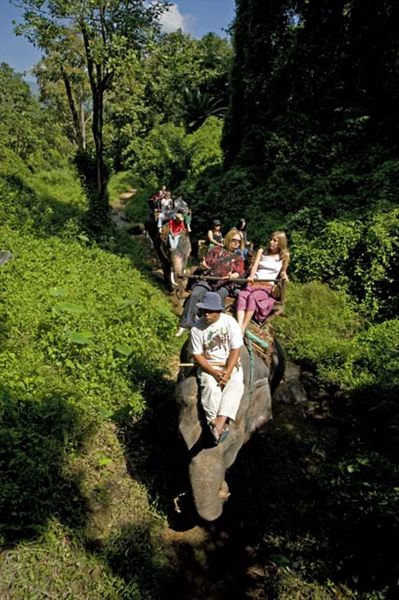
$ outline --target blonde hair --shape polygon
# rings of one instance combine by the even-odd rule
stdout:
[[[240,243],[238,248],[243,251],[244,246],[243,237],[242,233],[236,228],[233,228],[229,230],[224,239],[224,246],[228,251],[232,238],[237,234],[240,238]]]
[[[281,259],[286,258],[284,257],[289,257],[288,243],[286,234],[282,231],[275,231],[270,235],[270,240],[275,237],[276,237],[278,241],[278,245],[279,255]]]

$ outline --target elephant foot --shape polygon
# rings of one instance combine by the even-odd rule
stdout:
[[[226,501],[229,497],[231,494],[229,491],[228,485],[226,481],[223,481],[223,482],[220,489],[218,493],[219,498],[224,501]]]

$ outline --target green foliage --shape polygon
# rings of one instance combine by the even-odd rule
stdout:
[[[342,390],[353,392],[367,386],[378,386],[382,389],[393,389],[399,385],[399,323],[396,319],[368,327],[362,327],[353,305],[344,292],[333,291],[326,285],[316,282],[312,282],[302,285],[289,283],[286,302],[289,318],[280,320],[275,325],[277,331],[290,355],[309,369],[316,371],[320,380]]]
[[[398,510],[399,506],[399,470],[397,464],[364,446],[361,440],[355,438],[352,449],[343,456],[336,457],[336,462],[321,465],[317,473],[321,493],[325,499],[325,516],[323,526],[325,534],[329,536],[331,550],[346,548],[345,557],[340,565],[340,570],[344,576],[351,577],[350,573],[358,572],[362,573],[363,586],[367,585],[369,589],[381,588],[390,585],[394,586],[389,557],[395,550],[399,528]],[[385,599],[384,588],[379,596]],[[375,548],[381,549],[375,553]]]
[[[87,434],[82,411],[68,400],[65,384],[51,390],[53,381],[48,381],[48,390],[44,391],[43,375],[25,372],[17,383],[14,379],[8,387],[3,381],[0,388],[0,465],[3,477],[0,492],[0,513],[2,517],[1,532],[2,542],[23,536],[30,537],[44,531],[55,510],[76,526],[85,517],[78,502],[76,485],[63,474],[63,469],[67,456]],[[16,376],[11,367],[16,363],[13,357],[2,352],[1,356],[2,368],[10,368],[11,380]],[[40,398],[41,393],[47,395]]]
[[[399,385],[399,320],[395,319],[374,325],[363,331],[356,336],[355,343],[355,350],[352,362],[352,369],[354,378],[362,379],[367,385],[380,385],[384,387]]]
[[[208,168],[221,164],[222,155],[220,146],[220,142],[222,130],[222,121],[216,117],[211,117],[207,118],[198,130],[187,137],[187,144],[190,155],[190,162],[189,177],[187,178],[186,185],[189,186],[191,182],[195,182],[201,174]]]
[[[398,295],[394,273],[398,270],[399,226],[399,211],[395,210],[377,212],[363,220],[350,218],[330,221],[321,226],[322,221],[320,216],[313,231],[306,220],[301,222],[301,217],[314,213],[303,211],[292,219],[291,247],[293,256],[291,268],[296,277],[303,281],[318,279],[330,282],[333,287],[338,288],[343,287],[349,291],[361,302],[369,319],[378,315],[388,317],[395,314],[398,303]]]
[[[183,96],[184,109],[183,110],[183,115],[188,131],[196,131],[206,120],[209,116],[223,117],[226,110],[226,106],[222,106],[221,101],[217,99],[209,93],[201,93],[199,89],[191,90],[185,88]]]
[[[148,215],[149,211],[148,203],[148,199],[152,197],[157,189],[161,187],[155,188],[150,186],[146,186],[138,189],[132,198],[131,198],[126,206],[125,213],[126,217],[132,222],[135,223],[139,222],[144,223]]]
[[[4,161],[0,170],[0,188],[1,192],[0,215],[0,222],[16,230],[33,233],[41,236],[52,235],[61,235],[65,237],[72,237],[81,234],[81,227],[80,222],[85,205],[80,186],[74,173],[70,167],[64,166],[52,169],[50,165],[46,171],[32,173],[11,151],[7,151]]]
[[[119,259],[95,248],[83,251],[83,246],[72,242],[65,243],[58,240],[36,241],[28,237],[18,237],[9,233],[2,236],[14,255],[14,260],[3,276],[5,289],[2,299],[8,334],[2,348],[3,352],[10,352],[19,357],[19,364],[3,383],[17,386],[20,377],[46,368],[63,379],[66,386],[76,381],[74,388],[78,398],[85,397],[85,408],[94,414],[101,408],[107,414],[127,403],[134,410],[141,410],[140,380],[155,369],[167,352],[169,331],[174,328],[174,319],[158,296],[136,272],[132,274],[128,260]],[[145,355],[150,338],[157,350],[152,357]]]
[[[336,367],[344,361],[352,346],[352,339],[359,326],[357,316],[346,295],[342,292],[334,292],[327,286],[315,281],[303,285],[292,283],[288,286],[286,303],[289,319],[280,319],[275,325],[278,333],[283,339],[289,353],[295,360],[304,361],[314,367],[322,365],[336,365]]]
[[[6,161],[9,152],[13,153],[16,160],[21,159],[34,171],[45,165],[62,163],[66,157],[71,155],[71,146],[62,135],[59,123],[52,115],[41,107],[37,99],[33,97],[27,83],[5,63],[1,63],[0,68],[0,161]]]
[[[130,166],[136,173],[140,173],[140,177],[149,185],[156,188],[159,181],[166,182],[172,188],[180,181],[182,180],[187,170],[189,158],[185,130],[181,127],[176,126],[170,123],[158,125],[151,130],[145,140],[135,139],[131,141],[128,150],[130,157]]]
[[[147,80],[147,103],[153,107],[153,111],[160,116],[163,121],[173,123],[177,125],[184,121],[187,125],[193,120],[190,116],[189,106],[193,107],[193,96],[198,95],[200,101],[212,98],[218,105],[227,103],[226,95],[229,67],[232,55],[232,50],[229,42],[212,33],[205,35],[201,40],[196,40],[181,31],[162,35],[157,43],[153,45],[145,61],[144,70]],[[204,117],[209,116],[209,111],[200,110],[200,122],[195,119],[200,125]],[[190,90],[187,96],[186,90]]]
[[[121,172],[114,173],[111,177],[108,185],[108,189],[111,205],[117,203],[120,199],[121,194],[128,192],[134,188],[135,184],[134,179],[132,175],[129,171],[119,171]]]
[[[87,542],[77,536],[71,528],[52,518],[47,532],[37,539],[36,543],[28,542],[19,542],[18,548],[5,550],[0,561],[2,576],[0,586],[0,594],[4,597],[11,594],[15,600],[22,600],[27,597],[36,598],[52,595],[56,597],[68,596],[72,598],[102,598],[108,600],[119,598],[127,598],[131,600],[150,600],[155,597],[168,575],[166,567],[162,562],[161,547],[156,535],[159,525],[151,514],[142,514],[147,524],[137,528],[135,536],[135,546],[130,545],[133,540],[133,526],[129,531],[121,529],[119,533],[113,532],[113,540],[101,551],[88,551]],[[112,558],[117,558],[117,543],[122,554],[120,562],[128,565],[127,556],[132,557],[130,568],[123,571]],[[148,565],[152,565],[152,574],[149,578]],[[138,554],[132,556],[133,549]],[[151,539],[150,528],[153,530]]]

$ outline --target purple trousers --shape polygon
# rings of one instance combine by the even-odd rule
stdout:
[[[271,288],[254,288],[248,285],[247,288],[238,292],[237,310],[250,311],[254,311],[253,319],[259,324],[263,323],[272,310],[275,302],[271,295]]]

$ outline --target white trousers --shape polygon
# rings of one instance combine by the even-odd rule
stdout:
[[[230,419],[234,420],[238,411],[244,389],[243,372],[241,367],[234,367],[230,379],[223,388],[219,386],[215,378],[211,375],[199,369],[199,378],[201,390],[201,402],[204,409],[208,424],[219,415],[228,417]]]

